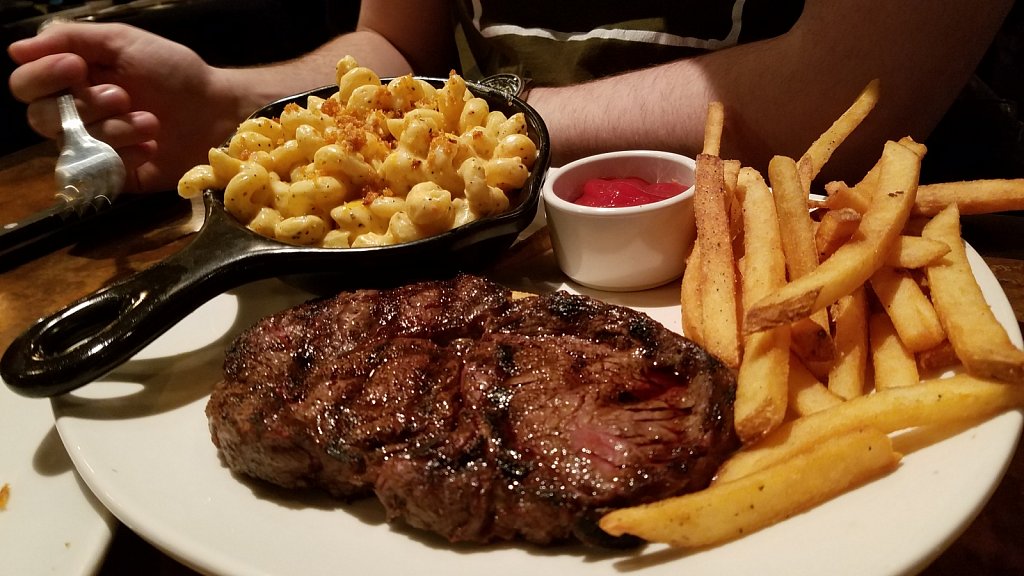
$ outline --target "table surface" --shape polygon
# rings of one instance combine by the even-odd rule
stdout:
[[[83,235],[79,241],[30,258],[0,263],[0,350],[5,350],[11,341],[35,319],[49,314],[111,282],[145,268],[176,252],[189,242],[193,225],[188,203],[182,202],[181,207],[117,220]],[[1024,574],[1024,449],[1019,446],[1005,477],[987,505],[964,533],[923,573],[928,576],[974,574]],[[1024,237],[1020,232],[1024,217],[1006,214],[964,218],[964,236],[986,260],[1006,293],[1019,323],[1024,321]],[[0,159],[0,222],[13,222],[45,208],[53,201],[53,169],[56,153],[51,144],[41,144]],[[99,574],[104,575],[148,573],[170,575],[186,575],[194,573],[158,551],[124,526],[119,526]]]

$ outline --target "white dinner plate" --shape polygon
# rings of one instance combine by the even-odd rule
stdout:
[[[0,511],[0,573],[15,575],[49,574],[59,576],[89,575],[97,571],[111,541],[116,521],[91,493],[79,477],[55,429],[53,413],[49,402],[18,396],[0,382],[0,486],[7,484],[10,496],[4,510]]]
[[[282,491],[232,474],[221,461],[210,439],[204,410],[210,389],[219,376],[225,348],[241,329],[265,315],[304,300],[308,296],[278,281],[263,281],[215,298],[103,380],[53,401],[59,432],[84,479],[105,505],[131,529],[178,560],[202,572],[229,575],[406,574],[489,575],[555,574],[592,576],[630,572],[695,576],[730,574],[790,575],[886,575],[911,573],[921,569],[955,539],[980,510],[1000,480],[1015,449],[1022,424],[1021,413],[1012,412],[961,431],[908,454],[895,472],[784,522],[728,544],[692,553],[652,545],[626,553],[573,546],[542,548],[517,543],[488,546],[451,545],[432,535],[386,524],[381,507],[373,498],[348,505],[321,496]],[[681,330],[676,284],[638,294],[591,293],[603,299],[641,309],[674,330]],[[990,303],[1018,346],[1022,338],[1008,301],[984,262],[971,250],[975,271]],[[541,291],[562,285],[551,258],[519,274],[511,273],[499,279],[517,289]]]

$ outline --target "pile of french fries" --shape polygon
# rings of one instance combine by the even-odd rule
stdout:
[[[834,151],[868,115],[879,99],[879,83],[874,80],[800,158],[774,156],[768,167],[768,178],[738,161],[719,157],[725,108],[715,101],[708,109],[703,152],[697,157],[695,200],[697,239],[681,283],[683,332],[736,371],[735,430],[745,446],[721,466],[710,488],[650,504],[609,512],[599,523],[611,535],[633,534],[649,541],[690,548],[721,544],[779,522],[897,468],[902,456],[893,449],[890,434],[915,427],[964,425],[1024,406],[1024,353],[1014,345],[990,309],[970,267],[960,231],[960,215],[1024,209],[1024,180],[991,180],[919,186],[920,165],[926,148],[909,138],[887,142],[878,163],[855,185],[835,181],[824,185],[825,195],[812,195],[815,179]]]

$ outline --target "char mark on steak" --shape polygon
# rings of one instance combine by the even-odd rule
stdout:
[[[450,280],[425,282],[383,291],[354,291],[302,305],[266,318],[239,336],[227,354],[223,380],[214,389],[207,410],[213,439],[230,469],[286,487],[317,487],[345,500],[375,494],[385,507],[389,519],[438,533],[453,541],[483,542],[519,538],[544,545],[583,537],[578,525],[609,508],[634,505],[704,488],[723,459],[737,447],[731,418],[735,384],[732,373],[703,349],[639,312],[564,292],[513,300],[508,290],[482,278],[463,275]]]

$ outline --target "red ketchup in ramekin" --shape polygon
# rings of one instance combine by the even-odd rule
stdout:
[[[592,178],[584,182],[580,195],[572,202],[577,205],[593,207],[605,207],[609,208],[639,206],[667,199],[683,192],[688,187],[676,182],[663,182],[651,183],[641,178],[631,177],[624,178]]]

